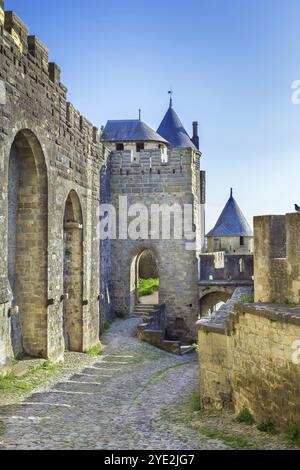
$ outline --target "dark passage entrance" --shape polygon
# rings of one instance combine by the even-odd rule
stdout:
[[[66,202],[64,221],[64,297],[63,320],[65,347],[66,350],[77,351],[82,351],[83,345],[83,228],[82,213],[79,199],[75,191],[71,191]]]

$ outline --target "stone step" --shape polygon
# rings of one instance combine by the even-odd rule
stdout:
[[[135,310],[134,313],[135,314],[143,315],[144,314],[151,315],[155,315],[153,314],[157,311],[153,310]]]
[[[141,310],[146,309],[151,310],[155,310],[159,308],[159,305],[152,305],[140,304],[142,305],[137,305],[135,306],[135,310]]]
[[[197,351],[196,350],[196,345],[185,345],[180,347],[181,355],[183,355]]]

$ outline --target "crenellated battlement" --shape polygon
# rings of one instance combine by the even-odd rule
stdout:
[[[135,174],[152,173],[160,174],[175,173],[185,173],[190,172],[193,167],[197,170],[197,166],[199,157],[192,149],[177,149],[169,152],[166,159],[166,155],[157,149],[147,149],[140,152],[138,159],[132,158],[137,155],[129,150],[112,152],[110,158],[112,174],[120,174],[120,172],[126,173],[127,172]]]
[[[34,102],[37,109],[39,104],[46,120],[56,121],[58,129],[54,130],[59,144],[63,139],[77,146],[79,151],[85,154],[90,153],[96,154],[100,152],[102,155],[104,148],[99,142],[100,138],[100,131],[79,112],[71,103],[67,102],[67,89],[61,82],[61,68],[55,63],[48,61],[48,49],[38,37],[28,34],[29,30],[20,18],[12,11],[4,11],[4,1],[0,0],[0,59],[1,63],[0,74],[0,80],[4,80],[5,92],[5,102],[9,104],[11,95],[16,91],[24,102],[31,98]]]

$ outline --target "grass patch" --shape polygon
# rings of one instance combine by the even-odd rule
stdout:
[[[4,393],[18,391],[28,392],[32,391],[31,384],[27,383],[23,380],[15,376],[14,374],[10,373],[3,377],[0,377],[0,393]]]
[[[273,434],[277,433],[276,432],[276,429],[274,421],[272,417],[269,417],[257,424],[257,429],[262,432]]]
[[[140,278],[139,280],[139,284],[138,288],[139,296],[141,297],[153,294],[159,290],[159,279],[149,278],[151,279],[144,279]]]
[[[100,342],[99,344],[93,347],[87,350],[83,352],[91,357],[96,357],[100,355],[101,355],[102,351],[102,346]]]
[[[162,419],[170,424],[183,424],[187,426],[198,434],[201,443],[203,436],[221,441],[233,450],[256,450],[260,448],[258,443],[254,439],[250,439],[231,431],[225,431],[214,428],[214,425],[203,423],[207,418],[207,412],[202,410],[200,404],[200,394],[198,390],[195,390],[193,394],[187,399],[177,404],[176,408],[165,408],[161,415]],[[217,418],[221,416],[216,410],[209,412],[209,416]]]
[[[190,408],[192,412],[200,411],[201,409],[200,392],[199,390],[195,390],[192,394],[190,398]]]
[[[250,411],[246,408],[243,408],[239,413],[236,418],[236,421],[239,423],[243,423],[247,425],[253,425],[255,422],[254,418]]]
[[[300,426],[294,423],[290,423],[288,426],[286,434],[286,439],[288,443],[294,445],[292,446],[300,447]]]
[[[247,303],[251,304],[254,303],[254,294],[252,293],[248,293],[250,294],[246,294],[241,297],[241,303]]]
[[[217,439],[222,441],[233,449],[236,450],[257,450],[257,445],[248,439],[244,437],[233,434],[228,433],[208,428],[202,427],[199,429],[199,433],[209,438],[213,439]]]
[[[35,368],[31,368],[21,377],[17,377],[14,373],[10,373],[3,377],[0,377],[0,397],[9,393],[14,394],[12,393],[20,392],[25,395],[31,392],[38,386],[46,382],[49,377],[63,365],[61,364],[54,364],[49,361],[44,361],[42,364]]]

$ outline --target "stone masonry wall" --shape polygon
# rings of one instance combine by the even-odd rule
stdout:
[[[217,408],[232,407],[236,413],[247,407],[258,422],[271,417],[278,426],[284,428],[290,423],[300,424],[300,409],[299,404],[300,382],[300,374],[299,355],[296,350],[295,345],[300,338],[300,308],[281,307],[271,304],[233,305],[224,317],[220,312],[218,318],[211,321],[207,319],[199,322],[199,342],[201,397],[203,406]]]
[[[157,261],[160,281],[159,302],[166,305],[166,310],[168,318],[168,328],[170,336],[176,336],[194,338],[196,334],[195,325],[198,315],[197,282],[198,274],[197,253],[198,247],[190,251],[186,249],[186,239],[176,240],[173,235],[169,240],[162,239],[161,233],[153,239],[150,234],[150,226],[148,239],[129,240],[113,240],[111,244],[112,256],[112,284],[113,302],[115,311],[127,314],[134,310],[135,302],[135,259],[145,249],[151,249]],[[165,204],[171,206],[177,202],[182,208],[184,204],[192,204],[194,209],[194,227],[197,231],[198,246],[202,246],[199,240],[201,235],[199,155],[188,149],[180,149],[171,151],[168,163],[161,162],[161,152],[157,150],[141,151],[139,164],[131,162],[131,152],[116,152],[111,155],[111,185],[112,195],[111,200],[116,208],[119,204],[119,196],[127,196],[128,207],[137,203],[143,203],[148,209],[149,213],[152,204]]]
[[[223,252],[217,253],[200,254],[200,281],[211,280],[220,280],[225,281],[229,280],[252,281],[253,275],[253,255],[229,255]]]
[[[299,239],[300,227],[300,213],[291,213],[284,216],[263,216],[254,218],[255,245],[254,254],[255,288],[255,300],[258,302],[271,302],[296,304],[300,304],[300,243]]]
[[[9,157],[14,140],[20,134],[30,136],[28,141],[33,155],[42,154],[45,162],[48,193],[47,212],[48,225],[47,232],[47,316],[46,320],[47,328],[47,357],[57,360],[62,358],[64,349],[62,324],[63,320],[61,296],[63,295],[63,223],[66,199],[72,189],[76,192],[80,201],[83,218],[83,340],[83,350],[98,343],[99,321],[99,245],[96,232],[97,224],[97,210],[99,202],[99,173],[105,159],[104,147],[99,142],[99,131],[77,111],[72,104],[67,101],[67,90],[60,80],[60,68],[54,63],[48,63],[48,50],[36,36],[28,36],[28,30],[21,20],[12,12],[3,13],[4,6],[1,0],[0,5],[0,174],[0,293],[0,366],[6,363],[10,349],[8,313],[12,297],[8,277],[8,244],[7,224],[9,183],[11,189],[15,183],[8,180]],[[44,335],[44,331],[36,332],[37,336]]]

